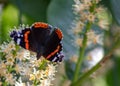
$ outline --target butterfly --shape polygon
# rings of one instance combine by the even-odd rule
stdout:
[[[54,28],[50,25],[46,23],[40,22],[35,22],[35,23],[30,26],[32,27],[25,27],[24,29],[20,30],[13,30],[10,34],[10,36],[15,42],[17,44],[23,48],[24,48],[31,51],[36,52],[37,56],[36,54],[37,59],[38,59],[42,56],[48,60],[54,62],[61,62],[64,56],[62,50],[62,46],[63,48],[62,43],[63,35],[60,29],[59,28],[55,28],[54,26]]]

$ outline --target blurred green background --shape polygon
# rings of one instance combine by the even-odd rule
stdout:
[[[73,14],[72,6],[74,3],[74,1],[72,0],[0,0],[0,43],[2,43],[10,39],[9,36],[9,31],[16,26],[16,27],[20,25],[21,24],[30,25],[38,21],[42,22],[46,22],[52,25],[52,26],[59,27],[62,31],[64,36],[63,43],[63,47],[65,55],[65,59],[63,67],[64,73],[61,73],[62,68],[58,70],[59,73],[57,74],[61,75],[61,77],[57,75],[56,77],[57,81],[53,83],[56,85],[54,86],[60,86],[65,85],[63,86],[68,86],[68,84],[63,84],[66,83],[66,80],[69,84],[69,81],[73,75],[73,71],[72,68],[74,68],[74,65],[68,61],[70,57],[78,52],[78,50],[73,41],[74,41],[75,36],[71,33],[71,30],[74,25],[73,22],[74,21],[76,17],[74,13]],[[100,69],[106,72],[104,72],[100,73],[98,77],[94,79],[89,79],[84,82],[86,83],[82,85],[85,86],[120,86],[120,55],[119,53],[120,51],[118,47],[118,51],[116,51],[113,55],[114,59],[113,57],[110,62]],[[120,26],[119,28],[120,22],[120,0],[102,0],[100,4],[101,5],[105,6],[108,10],[107,12],[109,16],[112,16],[112,22],[108,31],[103,31],[104,34],[105,32],[105,36],[104,40],[108,40],[107,42],[111,43],[108,46],[107,43],[105,43],[103,48],[106,50],[105,54],[113,44],[114,46],[114,41],[111,40],[115,40],[116,34],[120,34]],[[109,64],[112,63],[112,67],[109,68]],[[97,29],[96,27],[93,28]],[[107,66],[108,68],[108,69],[106,68]]]

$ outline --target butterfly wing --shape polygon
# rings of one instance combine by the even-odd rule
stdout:
[[[40,57],[43,53],[45,46],[44,48],[46,40],[49,38],[51,31],[52,26],[51,28],[51,26],[45,23],[37,22],[38,23],[34,23],[34,24],[31,28],[32,32],[31,30],[31,34],[33,39],[34,44],[33,42],[34,45],[33,46],[35,49],[36,54],[37,52],[37,59],[39,57],[40,59]]]
[[[41,57],[43,50],[44,47],[43,47],[47,38],[49,37],[50,33],[51,26],[45,23],[39,22],[37,22],[33,24],[30,28],[26,28],[22,30],[16,31],[12,31],[10,35],[11,39],[12,37],[14,41],[19,45],[24,48],[28,50],[30,50],[34,52],[39,53],[39,57],[40,55]]]
[[[18,31],[12,31],[10,35],[11,38],[19,45],[24,48],[28,50],[30,49],[31,44],[28,44],[33,41],[30,39],[31,37],[31,33],[29,32],[31,32],[30,28],[25,28],[25,29]]]
[[[48,40],[46,41],[45,48],[43,55],[45,58],[51,61],[56,62],[61,62],[63,57],[64,57],[61,51],[62,51],[62,42],[61,41],[63,36],[61,31],[59,30],[61,29],[55,29],[51,34]]]

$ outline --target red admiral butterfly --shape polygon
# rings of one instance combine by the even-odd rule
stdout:
[[[63,57],[65,56],[62,53],[62,45],[61,41],[63,37],[62,32],[61,33],[60,29],[56,28],[52,28],[52,26],[48,24],[41,22],[38,22],[34,23],[31,27],[27,28],[27,27],[22,30],[18,31],[12,31],[10,35],[11,39],[12,37],[13,39],[17,44],[26,49],[37,53],[37,59],[38,59],[42,56],[43,56],[48,60],[49,60],[53,62],[61,62]]]

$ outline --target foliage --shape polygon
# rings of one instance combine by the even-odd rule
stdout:
[[[7,40],[12,40],[9,38],[9,34],[8,32],[15,26],[22,24],[30,25],[35,22],[38,21],[46,22],[56,27],[59,27],[62,31],[64,35],[63,43],[63,47],[65,55],[65,59],[64,63],[65,67],[65,72],[63,76],[64,80],[62,82],[70,80],[71,84],[71,85],[76,86],[84,85],[88,83],[92,84],[92,86],[96,86],[95,83],[98,83],[97,79],[99,79],[102,77],[97,77],[95,82],[91,81],[91,78],[88,76],[92,76],[93,72],[96,72],[100,67],[102,71],[106,68],[105,73],[100,76],[104,76],[103,83],[107,84],[103,86],[115,86],[119,85],[119,75],[120,67],[119,69],[120,53],[119,55],[120,50],[119,49],[120,43],[119,38],[120,40],[120,27],[119,29],[120,21],[120,9],[119,11],[120,5],[120,1],[118,0],[73,0],[33,0],[1,0],[0,1],[0,43],[2,43]],[[81,23],[80,19],[84,18],[84,12],[80,13],[76,13],[78,9],[72,9],[76,6],[81,6],[83,7],[81,2],[85,2],[83,1],[89,2],[89,1],[93,2],[91,7],[91,3],[87,3],[89,8],[84,11],[90,11],[90,13],[93,13],[87,21]],[[94,49],[99,48],[97,47],[103,48],[102,52],[103,58],[100,62],[98,60],[95,64],[97,65],[91,65],[93,60],[92,56],[96,57],[100,57],[96,55],[98,51],[97,51],[95,55],[91,54]],[[97,8],[100,7],[104,8],[104,10],[99,10],[97,14],[96,8]],[[108,63],[112,63],[112,68],[111,66],[109,67]],[[57,78],[60,83],[60,79],[58,76]],[[82,27],[82,29],[76,29],[77,27],[80,28]],[[100,23],[99,20],[104,20]],[[111,61],[107,63],[108,59],[109,60]],[[102,42],[101,40],[100,38],[102,38]],[[85,15],[88,16],[90,15]]]

